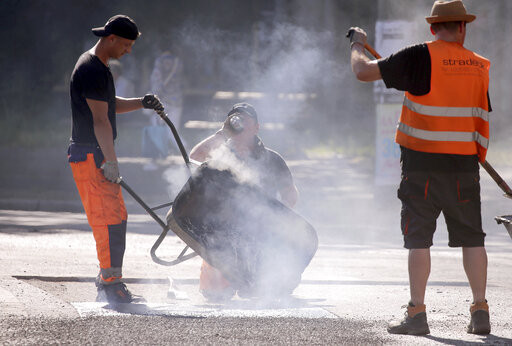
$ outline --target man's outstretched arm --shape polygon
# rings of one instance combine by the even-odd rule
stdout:
[[[364,47],[367,41],[367,35],[365,31],[358,27],[354,27],[350,29],[351,34],[349,35],[351,44],[351,64],[352,70],[358,80],[368,82],[378,80],[382,78],[377,60],[370,60],[365,53],[365,49]]]
[[[364,46],[358,44],[354,44],[351,50],[351,62],[352,70],[358,80],[365,82],[369,82],[378,80],[382,78],[378,64],[376,60],[370,60],[366,55],[364,51]]]

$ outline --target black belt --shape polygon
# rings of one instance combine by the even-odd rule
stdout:
[[[72,141],[71,140],[70,145],[74,145],[86,147],[97,148],[99,147],[99,144],[97,143],[78,142],[76,142]]]

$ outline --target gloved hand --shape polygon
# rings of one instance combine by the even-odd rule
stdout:
[[[351,27],[348,31],[346,37],[350,38],[351,47],[352,49],[353,44],[358,43],[364,46],[366,45],[367,41],[367,36],[366,32],[362,29],[358,27]]]
[[[101,168],[106,179],[111,182],[116,183],[120,176],[119,171],[118,165],[117,161],[105,161],[101,167]]]
[[[143,97],[142,102],[142,104],[144,108],[149,109],[153,109],[159,111],[164,109],[164,108],[162,104],[157,96],[153,94],[147,94]]]

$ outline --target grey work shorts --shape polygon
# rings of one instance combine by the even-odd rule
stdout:
[[[470,172],[440,172],[422,171],[402,172],[402,178],[398,192],[398,197],[402,201],[401,220],[401,227],[404,240],[404,247],[409,249],[428,248],[433,245],[433,237],[436,227],[436,221],[442,211],[445,218],[449,235],[449,247],[477,247],[484,246],[484,240],[485,234],[482,229],[479,174],[478,170]]]

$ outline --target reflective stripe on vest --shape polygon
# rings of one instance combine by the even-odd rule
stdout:
[[[484,148],[488,148],[489,140],[476,131],[474,132],[466,132],[444,131],[432,131],[417,129],[409,126],[399,122],[398,130],[409,136],[424,140],[435,141],[445,141],[468,142],[476,142]]]
[[[427,43],[431,61],[431,88],[428,94],[416,96],[406,91],[402,111],[395,139],[398,144],[413,150],[435,153],[466,155],[478,155],[480,161],[484,162],[489,142],[489,107],[487,95],[489,83],[489,72],[490,64],[488,60],[466,49],[458,43],[439,40]]]
[[[444,107],[428,106],[413,102],[406,97],[404,97],[403,105],[412,111],[423,115],[434,116],[457,117],[478,117],[486,121],[489,121],[489,112],[481,108],[477,107]]]

